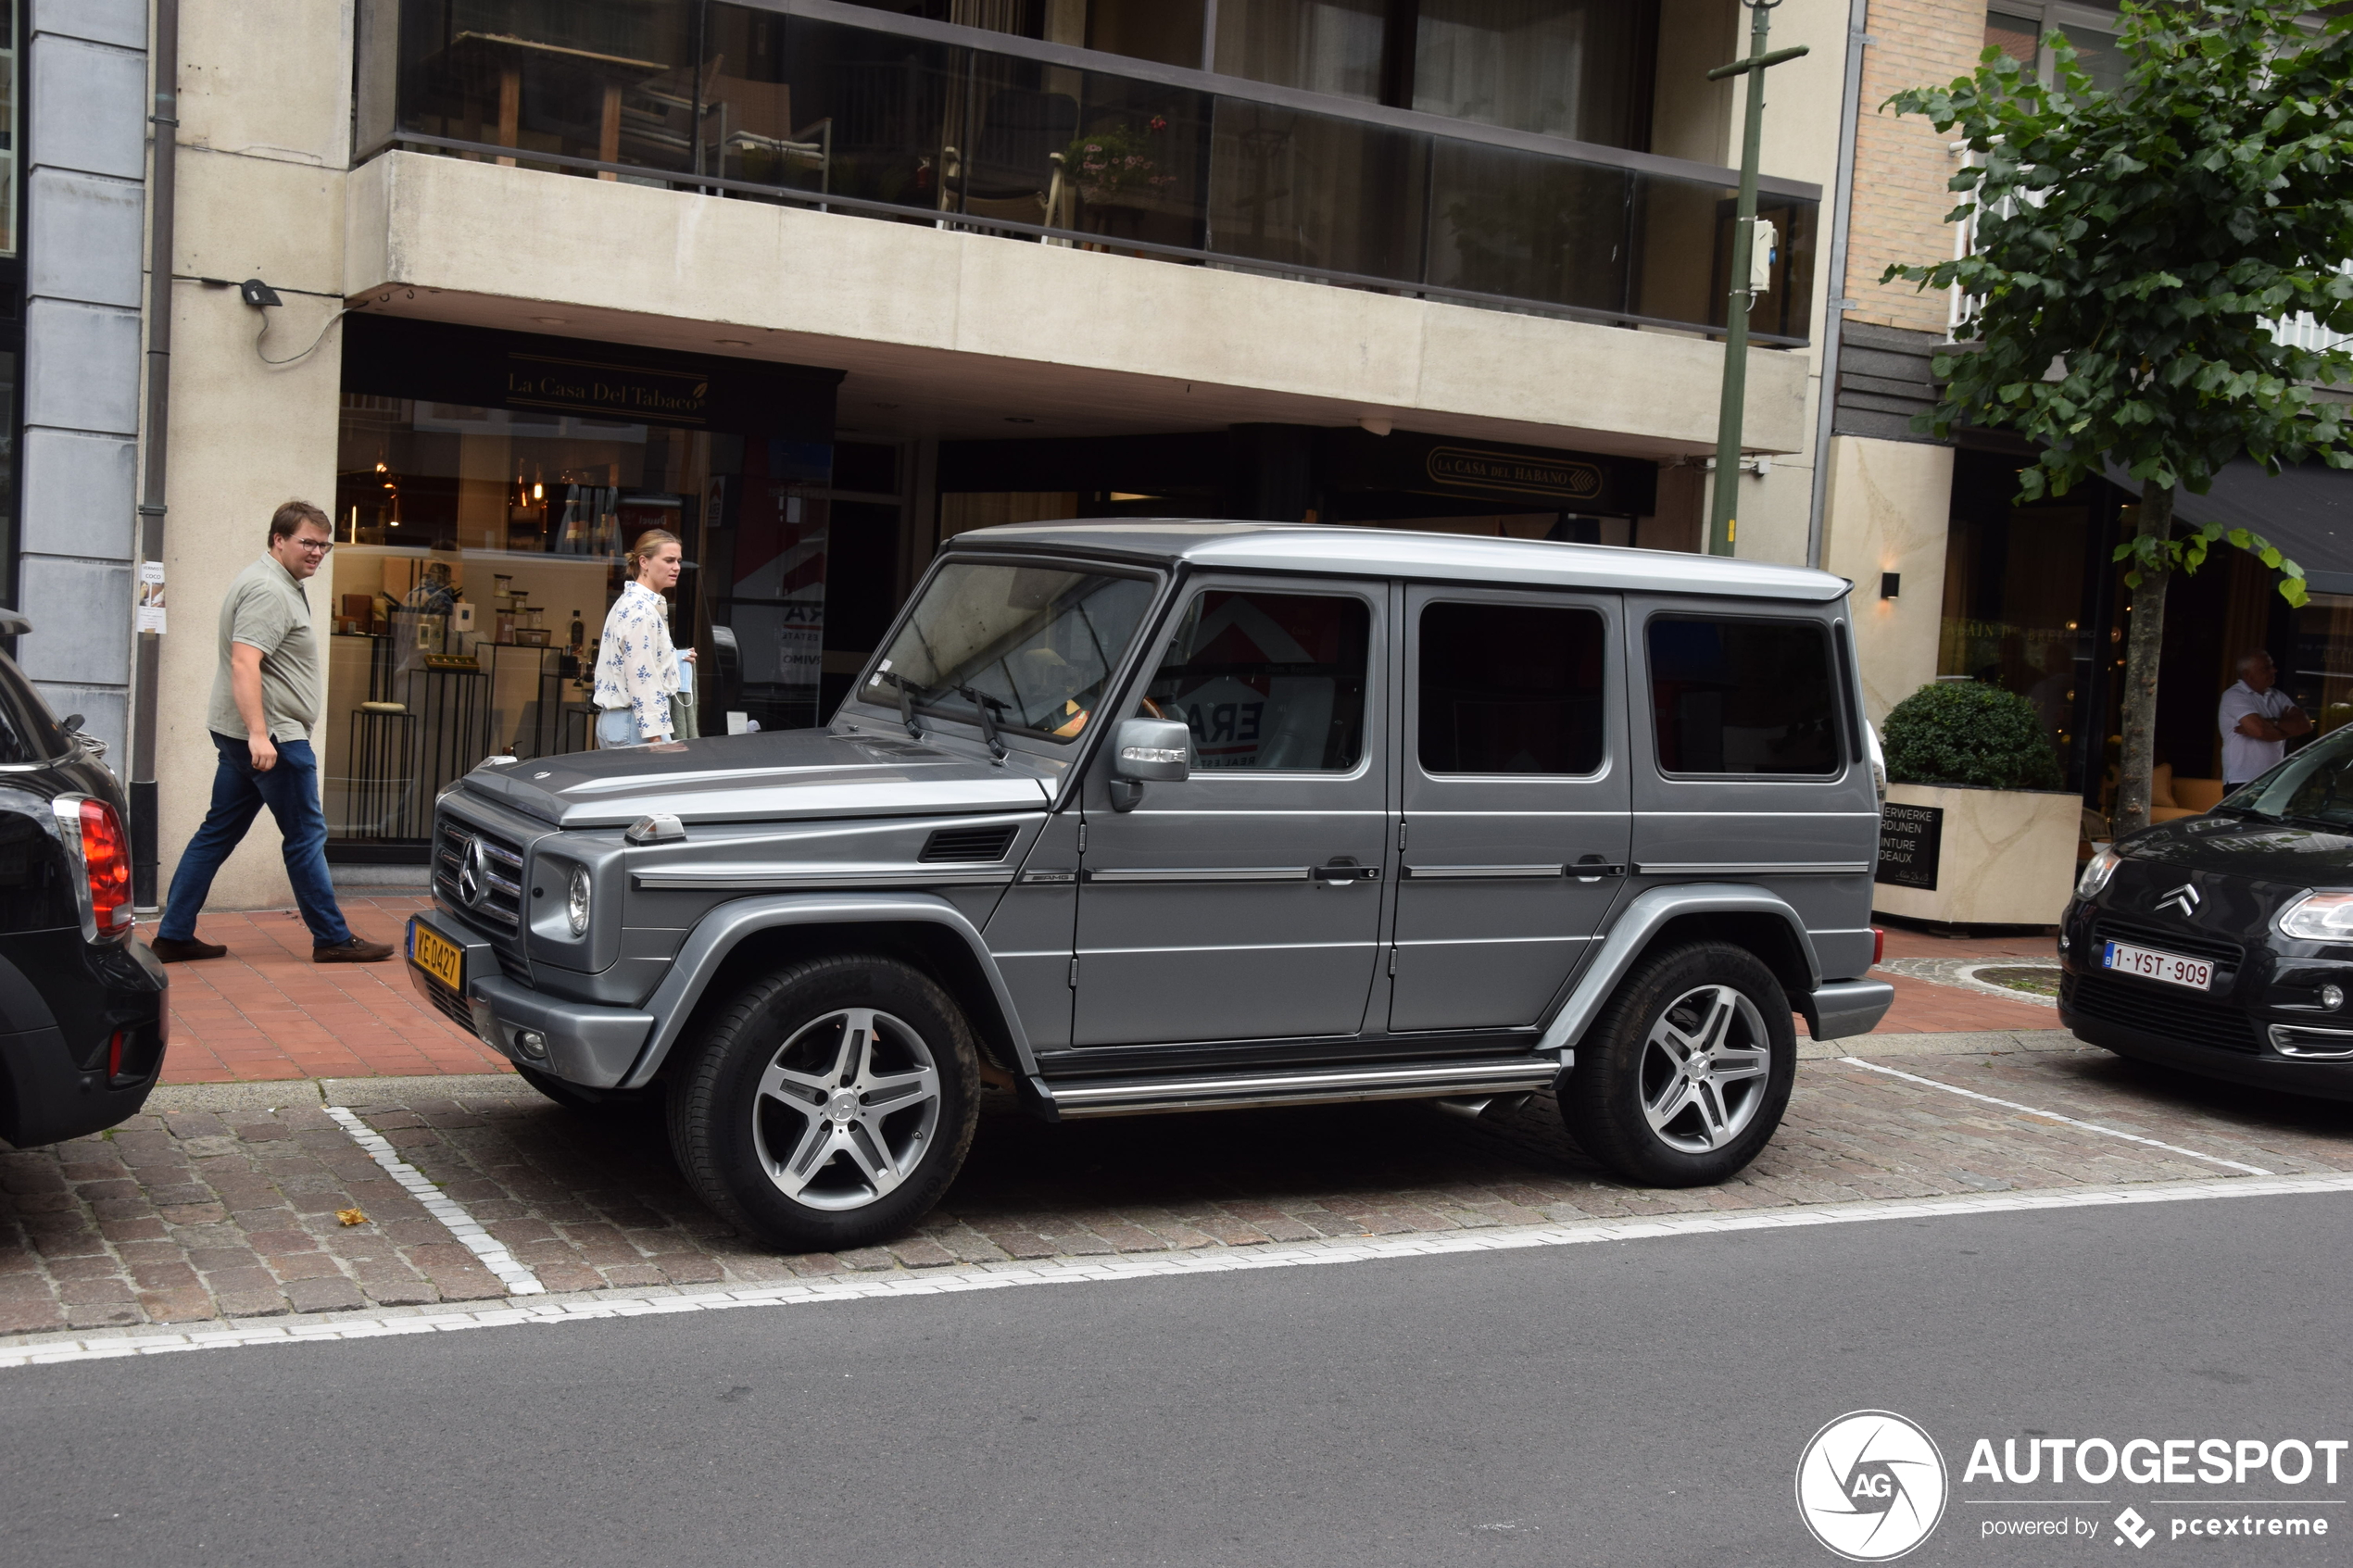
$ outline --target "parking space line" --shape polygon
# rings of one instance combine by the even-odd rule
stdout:
[[[1850,1056],[1838,1059],[1843,1062],[1940,1090],[2049,1120],[2092,1133],[2150,1147],[2256,1176],[2271,1176],[2272,1171],[2165,1143],[2154,1139],[1984,1094]]]
[[[838,1276],[711,1290],[614,1294],[325,1317],[307,1323],[171,1331],[130,1330],[74,1337],[49,1337],[0,1347],[0,1369],[224,1348],[359,1339],[525,1324],[570,1323],[614,1318],[976,1292],[1041,1285],[1099,1283],[1333,1264],[1864,1223],[2257,1197],[2353,1193],[2353,1171],[2309,1174],[2143,1183],[2104,1187],[2053,1188],[1762,1210],[1727,1210],[1375,1237],[1336,1238],[1292,1244],[1109,1258],[1070,1258],[858,1276]]]
[[[472,1252],[517,1297],[546,1293],[545,1285],[502,1244],[494,1239],[464,1208],[397,1155],[392,1145],[347,1108],[330,1105],[324,1111],[462,1245]]]

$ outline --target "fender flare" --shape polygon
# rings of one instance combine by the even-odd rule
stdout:
[[[1010,991],[978,929],[960,909],[940,896],[916,893],[781,894],[735,900],[714,908],[694,927],[673,959],[670,972],[643,1007],[657,1020],[654,1028],[619,1088],[635,1089],[651,1083],[715,972],[744,938],[762,931],[793,926],[922,922],[944,928],[962,939],[988,985],[1018,1060],[1017,1073],[1024,1076],[1036,1073],[1036,1060]]]
[[[1599,952],[1541,1036],[1538,1050],[1574,1048],[1594,1018],[1655,935],[1668,922],[1686,915],[1712,913],[1762,913],[1785,922],[1807,966],[1808,996],[1792,998],[1793,1004],[1804,1009],[1823,982],[1819,960],[1805,922],[1786,900],[1758,886],[1736,884],[1692,884],[1649,888],[1634,897],[1619,913]]]

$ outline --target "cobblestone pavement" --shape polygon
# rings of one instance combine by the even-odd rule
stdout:
[[[326,1085],[557,1293],[708,1285],[992,1261],[1250,1246],[1320,1236],[1431,1232],[1576,1219],[2229,1176],[2228,1169],[1860,1068],[1811,1047],[1783,1129],[1742,1179],[1712,1190],[1642,1191],[1607,1179],[1567,1145],[1549,1100],[1475,1123],[1407,1103],[1041,1125],[993,1106],[964,1174],[919,1232],[891,1245],[836,1255],[774,1256],[733,1235],[691,1198],[671,1164],[659,1119],[642,1111],[582,1114],[546,1103],[509,1078],[370,1080]],[[113,1325],[257,1318],[500,1297],[507,1288],[326,1115],[318,1085],[260,1090],[231,1086],[158,1091],[158,1113],[58,1148],[0,1153],[0,1336]],[[1930,1039],[1885,1041],[1906,1073],[2281,1173],[2353,1169],[2353,1108],[2232,1088],[2129,1063],[2045,1033],[2000,1054],[1921,1054]]]

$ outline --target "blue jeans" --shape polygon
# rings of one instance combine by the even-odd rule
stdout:
[[[213,733],[219,758],[209,812],[182,854],[170,884],[166,913],[157,934],[165,939],[194,940],[197,918],[220,867],[243,838],[264,806],[271,811],[283,839],[283,859],[301,914],[316,946],[339,946],[352,939],[335,900],[324,854],[326,829],[319,800],[317,761],[308,741],[277,741],[277,762],[269,771],[255,771],[246,741]]]

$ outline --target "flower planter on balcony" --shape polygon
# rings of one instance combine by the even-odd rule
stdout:
[[[2076,847],[2082,804],[2075,793],[1890,783],[1883,819],[1881,859],[1874,888],[1874,912],[1904,919],[1947,924],[2054,925],[2061,919],[2076,872]],[[1933,883],[1932,886],[1907,885],[1890,877]]]

